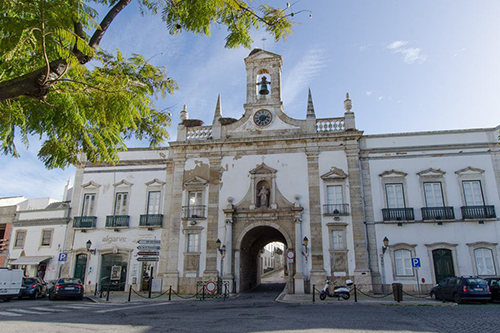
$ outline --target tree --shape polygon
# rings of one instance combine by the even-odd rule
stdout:
[[[118,51],[114,54],[101,48],[100,41],[113,21],[133,0],[3,0],[0,4],[0,135],[3,153],[7,155],[19,156],[14,141],[17,134],[26,146],[30,135],[37,135],[44,140],[38,156],[48,168],[65,167],[71,164],[78,164],[80,154],[84,154],[87,161],[97,164],[104,162],[111,163],[118,161],[118,152],[126,149],[125,140],[132,137],[149,140],[151,147],[156,147],[168,137],[167,128],[170,124],[170,114],[155,107],[154,100],[173,93],[177,86],[174,80],[168,77],[164,67],[154,67],[139,53],[127,58]],[[137,0],[142,11],[160,14],[170,34],[177,34],[186,31],[201,35],[209,35],[212,24],[227,26],[226,48],[251,47],[250,31],[254,28],[263,28],[278,41],[286,38],[291,34],[292,22],[289,18],[295,15],[289,8],[281,9],[265,5],[253,8],[250,0]],[[101,21],[97,22],[96,4],[105,5],[110,9]]]

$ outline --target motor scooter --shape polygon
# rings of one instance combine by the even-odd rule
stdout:
[[[327,279],[325,285],[321,291],[319,296],[321,300],[325,300],[327,296],[332,297],[342,298],[347,301],[350,297],[350,290],[351,292],[350,286],[354,284],[352,280],[346,280],[346,285],[344,286],[335,286],[333,294],[330,291],[329,285],[332,283]],[[336,284],[337,280],[333,282],[334,285]]]

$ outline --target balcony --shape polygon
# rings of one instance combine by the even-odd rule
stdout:
[[[91,229],[96,227],[96,223],[97,217],[93,216],[80,216],[78,217],[74,217],[74,221],[73,226],[74,228],[83,229]]]
[[[150,214],[148,215],[140,215],[140,221],[139,225],[142,227],[146,227],[150,228],[157,227],[162,227],[163,218],[163,214]]]
[[[453,207],[423,207],[422,209],[421,207],[422,213],[422,219],[425,220],[451,220],[455,219],[454,211]]]
[[[106,219],[106,228],[127,228],[129,227],[129,223],[130,217],[127,215],[113,215],[111,216],[107,216]]]
[[[347,204],[327,204],[323,205],[323,214],[326,216],[332,216],[349,215],[349,205]]]
[[[182,218],[184,219],[199,218],[203,219],[206,217],[205,214],[205,206],[203,205],[196,205],[192,206],[182,206]]]
[[[407,221],[414,220],[414,212],[413,208],[388,208],[386,209],[382,209],[383,216],[383,220],[386,221]]]
[[[479,219],[496,218],[496,214],[494,206],[493,205],[485,206],[487,205],[483,206],[463,206],[461,207],[462,215],[463,219]]]

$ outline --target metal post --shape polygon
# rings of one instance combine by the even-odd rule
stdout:
[[[418,271],[419,271],[418,266],[416,269],[415,267],[416,274],[417,286],[418,294],[421,295],[421,291],[419,278]]]
[[[203,283],[202,288],[203,288],[202,291],[202,300],[205,300],[205,283]]]
[[[312,289],[313,298],[312,302],[315,303],[315,292],[316,290],[315,285],[314,283],[312,287],[313,291]]]
[[[107,292],[106,301],[109,301],[110,293],[110,289],[111,283],[108,283],[108,288]]]
[[[356,304],[357,302],[357,288],[355,284],[354,286],[354,297]]]
[[[97,295],[98,285],[97,281],[95,287],[94,296],[96,296]]]
[[[151,267],[150,272],[149,288],[149,293],[148,298],[151,298],[152,288],[153,272],[153,267]]]
[[[128,302],[132,301],[131,300],[132,286],[131,284],[129,287],[129,289]]]
[[[171,301],[172,290],[172,286],[170,286],[169,291],[169,301]]]

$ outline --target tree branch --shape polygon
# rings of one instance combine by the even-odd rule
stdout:
[[[95,48],[99,46],[100,42],[106,31],[114,19],[132,0],[120,0],[107,14],[102,21],[99,27],[95,32],[91,38],[89,44],[90,47]]]

